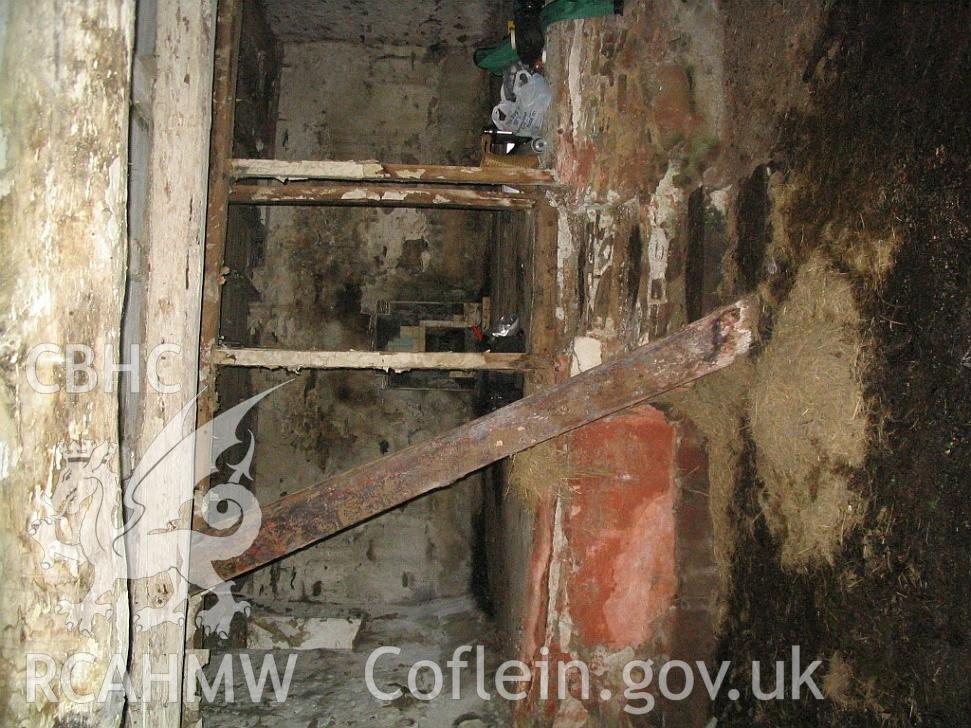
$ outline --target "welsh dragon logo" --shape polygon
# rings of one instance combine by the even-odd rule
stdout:
[[[173,588],[164,604],[142,608],[134,616],[135,628],[143,631],[164,623],[182,623],[190,584],[218,597],[210,608],[200,611],[196,621],[206,632],[227,636],[233,616],[238,612],[249,613],[249,604],[232,596],[233,581],[225,581],[216,573],[212,563],[240,555],[253,543],[261,526],[261,509],[255,496],[240,481],[249,477],[256,442],[249,432],[246,454],[231,469],[229,481],[213,486],[202,499],[201,516],[210,529],[226,534],[205,533],[178,527],[180,515],[192,506],[194,483],[172,482],[185,472],[185,463],[195,462],[197,448],[209,448],[208,472],[198,472],[195,481],[218,472],[216,461],[230,449],[245,442],[236,436],[241,419],[277,386],[233,407],[189,434],[184,434],[186,421],[197,405],[194,399],[169,421],[148,448],[124,484],[122,499],[118,492],[118,476],[112,469],[118,451],[114,445],[85,443],[62,450],[62,469],[52,491],[41,498],[46,515],[33,519],[27,532],[44,548],[43,568],[51,569],[57,560],[65,560],[74,571],[89,563],[92,571],[91,585],[79,603],[61,598],[59,608],[68,627],[89,633],[98,614],[108,618],[113,611],[118,579],[138,580],[167,573]],[[166,555],[167,560],[160,566],[146,566],[146,559],[125,559],[136,551]],[[163,492],[172,494],[170,507],[159,510],[144,494]],[[190,552],[202,548],[213,560],[189,559]]]

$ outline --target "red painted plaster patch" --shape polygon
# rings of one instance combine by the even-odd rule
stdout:
[[[586,426],[570,436],[570,468],[579,474],[564,524],[568,545],[567,589],[574,634],[587,646],[603,645],[612,648],[643,645],[655,633],[654,621],[671,607],[676,592],[674,468],[675,431],[660,412],[650,407],[640,407]]]

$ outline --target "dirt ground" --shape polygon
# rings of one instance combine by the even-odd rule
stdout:
[[[774,257],[775,276],[760,275],[763,252],[738,251],[740,273],[760,282],[767,298],[766,349],[793,289],[797,267],[815,254],[852,284],[866,357],[859,374],[869,412],[866,451],[862,464],[840,470],[862,511],[829,557],[795,569],[783,558],[787,533],[773,529],[766,507],[766,483],[751,422],[742,422],[743,448],[731,513],[736,530],[730,592],[719,655],[737,666],[736,684],[751,679],[742,664],[787,658],[792,644],[821,660],[825,700],[759,702],[744,692],[739,702],[722,697],[714,710],[719,726],[788,726],[965,726],[971,714],[971,643],[971,501],[967,498],[971,461],[971,253],[968,228],[971,47],[968,3],[848,2],[832,6],[805,73],[810,102],[786,115],[768,171],[782,179],[786,254]],[[759,230],[767,221],[769,205],[740,205],[739,225]]]

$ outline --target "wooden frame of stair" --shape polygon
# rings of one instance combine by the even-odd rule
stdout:
[[[519,211],[549,221],[551,212],[543,190],[556,186],[548,170],[496,167],[390,164],[373,161],[236,159],[232,157],[235,114],[235,95],[243,3],[236,0],[219,0],[216,20],[210,165],[201,320],[197,424],[211,420],[218,407],[215,385],[217,366],[278,366],[286,368],[329,368],[505,370],[536,371],[541,365],[529,355],[470,354],[430,355],[400,359],[381,352],[268,352],[261,350],[232,351],[219,348],[219,329],[222,288],[226,277],[225,254],[229,206],[233,204],[276,205],[330,205],[390,207],[429,207],[493,211]],[[209,464],[204,444],[197,455],[197,463]],[[541,225],[537,227],[555,236],[555,226]],[[207,488],[207,478],[199,482],[200,490]]]
[[[550,187],[555,185],[551,172],[547,170],[509,167],[492,167],[386,164],[376,161],[341,161],[331,160],[309,161],[295,161],[252,159],[237,159],[232,162],[233,179],[320,180],[378,182],[397,182],[466,185],[504,185],[516,187]]]
[[[747,353],[755,335],[757,300],[745,299],[717,311],[676,333],[554,386],[550,375],[557,324],[552,318],[556,259],[557,216],[541,193],[554,182],[548,171],[528,169],[397,165],[368,161],[299,161],[231,159],[241,3],[221,0],[217,18],[210,181],[201,334],[199,423],[210,420],[217,406],[214,384],[216,365],[386,369],[403,363],[383,352],[274,352],[219,348],[218,332],[229,204],[373,204],[430,203],[434,195],[465,209],[524,209],[534,220],[533,271],[539,275],[534,293],[530,338],[533,354],[511,360],[494,355],[463,364],[477,368],[521,368],[528,371],[526,398],[444,434],[293,493],[263,508],[261,532],[247,553],[216,565],[224,579],[248,572],[456,480],[491,463],[721,369]],[[409,360],[407,368],[455,368],[440,355]],[[190,558],[216,562],[219,557],[200,548]],[[289,185],[289,180],[315,180],[303,185]],[[239,185],[238,180],[263,180]]]
[[[199,375],[199,394],[197,402],[197,426],[211,420],[217,407],[213,354],[218,338],[228,221],[229,196],[232,177],[232,154],[235,119],[235,95],[239,44],[242,25],[242,3],[235,0],[219,0],[216,15],[209,181],[206,224],[200,332]],[[209,454],[201,445],[196,453],[197,473],[207,474],[196,486],[204,491],[208,486]]]

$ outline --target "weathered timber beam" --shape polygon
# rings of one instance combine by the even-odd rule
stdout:
[[[479,185],[547,186],[555,185],[552,173],[548,170],[496,167],[386,164],[375,161],[296,161],[253,159],[235,159],[232,164],[235,179],[260,178],[287,180],[314,179],[368,181],[393,181]]]
[[[216,410],[215,373],[212,362],[212,354],[218,337],[223,284],[222,269],[224,265],[228,223],[228,201],[231,179],[231,164],[235,115],[235,93],[238,71],[239,46],[242,24],[242,4],[231,0],[222,0],[218,5],[215,28],[214,62],[212,88],[212,114],[209,163],[209,175],[204,254],[204,266],[200,328],[198,422],[204,423],[211,420]],[[209,443],[199,447],[197,456],[202,463],[208,464]],[[205,490],[209,481],[207,477],[198,487]]]
[[[255,569],[431,491],[448,486],[464,476],[491,463],[724,368],[748,352],[755,335],[758,301],[746,298],[698,320],[674,335],[658,340],[444,434],[293,493],[263,508],[261,531],[245,554],[214,564],[218,573],[226,579]],[[221,556],[200,546],[191,557],[216,562]]]
[[[393,352],[353,351],[301,351],[245,348],[220,348],[215,351],[214,362],[219,365],[243,367],[297,369],[376,369],[388,371],[427,370],[490,370],[523,371],[535,368],[536,358],[527,354],[513,353]]]
[[[519,193],[440,185],[422,187],[411,184],[330,183],[302,183],[279,185],[235,184],[230,195],[230,202],[238,204],[277,205],[312,205],[394,207],[437,207],[494,210],[531,209],[536,201],[530,196]]]

